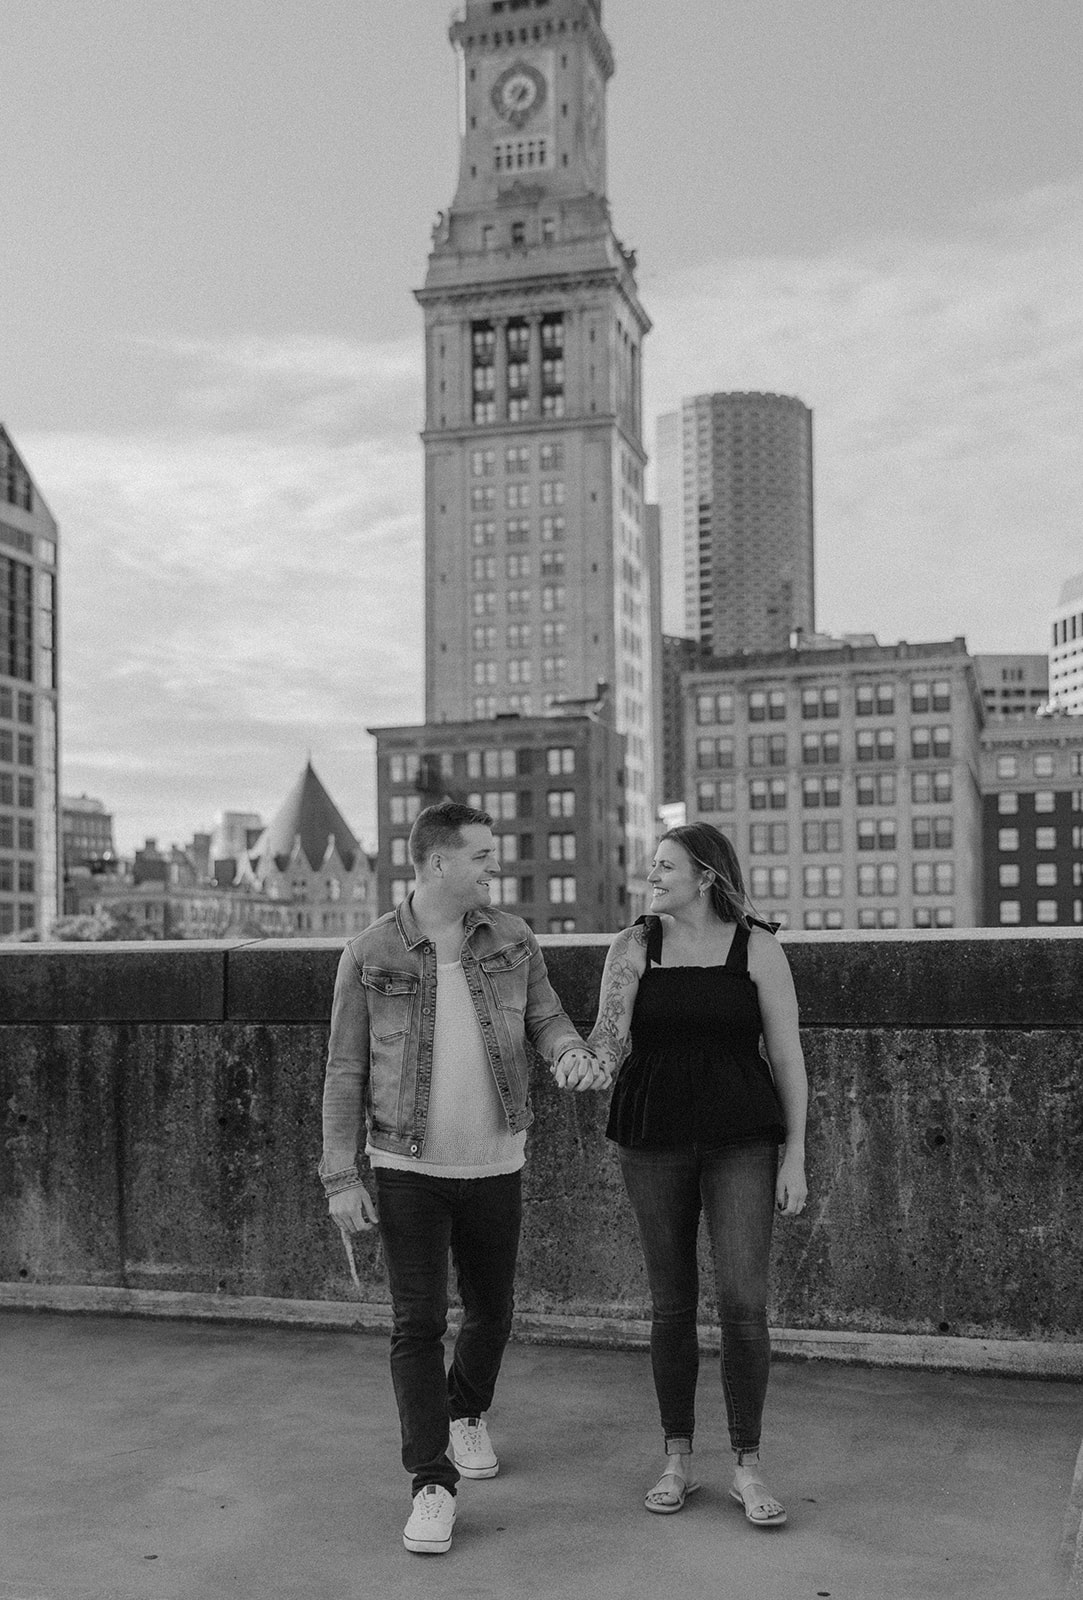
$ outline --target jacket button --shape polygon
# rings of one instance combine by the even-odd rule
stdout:
[[[416,1156],[419,1152],[419,1145],[415,1143],[410,1145],[410,1154]]]

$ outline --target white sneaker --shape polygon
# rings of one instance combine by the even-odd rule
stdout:
[[[403,1541],[405,1548],[412,1552],[426,1554],[445,1553],[450,1549],[456,1512],[456,1498],[438,1483],[428,1483],[414,1496],[412,1513],[404,1528]]]
[[[450,1435],[450,1450],[455,1465],[464,1477],[475,1479],[495,1478],[499,1469],[498,1459],[490,1441],[484,1416],[451,1420],[449,1427]]]

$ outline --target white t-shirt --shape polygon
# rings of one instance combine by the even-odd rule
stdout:
[[[462,964],[438,964],[432,1068],[424,1147],[419,1159],[374,1149],[370,1141],[365,1146],[371,1165],[452,1178],[474,1178],[512,1173],[524,1166],[526,1133],[510,1133]]]

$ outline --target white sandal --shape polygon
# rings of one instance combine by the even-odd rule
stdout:
[[[732,1499],[742,1505],[747,1520],[756,1527],[781,1527],[787,1520],[786,1511],[775,1497],[770,1494],[762,1480],[757,1477],[749,1477],[741,1489],[735,1483],[729,1492]],[[755,1515],[755,1510],[763,1508],[767,1514]]]
[[[699,1482],[689,1482],[678,1469],[667,1469],[644,1498],[645,1509],[656,1514],[674,1514],[682,1509],[687,1496],[696,1492],[700,1487]]]

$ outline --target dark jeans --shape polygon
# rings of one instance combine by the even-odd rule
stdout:
[[[771,1359],[765,1302],[779,1150],[773,1142],[708,1149],[693,1146],[665,1149],[618,1148],[622,1174],[639,1228],[652,1301],[651,1352],[653,1374],[667,1450],[691,1450],[695,1421],[694,1405],[699,1359],[697,1332],[698,1288],[697,1239],[700,1214],[705,1211],[714,1261],[721,1328],[721,1373],[731,1444],[735,1452],[757,1449]]]
[[[489,1409],[512,1322],[513,1286],[521,1219],[521,1173],[465,1181],[377,1167],[374,1172],[381,1237],[393,1304],[391,1371],[401,1424],[403,1465],[413,1476],[413,1494],[434,1481],[454,1493],[459,1474],[448,1456],[449,1419],[480,1415]],[[456,1269],[463,1314],[449,1372],[445,1375],[443,1339],[447,1324],[449,1249]]]

